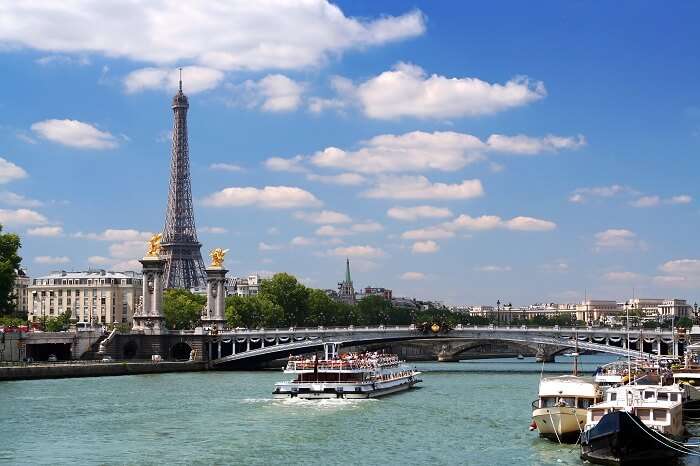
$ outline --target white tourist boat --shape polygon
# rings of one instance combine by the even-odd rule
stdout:
[[[344,398],[367,398],[376,397],[409,389],[421,381],[418,377],[420,373],[406,366],[396,355],[373,352],[338,354],[340,343],[325,343],[324,348],[324,359],[315,357],[310,358],[290,356],[283,373],[294,375],[294,379],[288,381],[276,383],[273,393],[274,398],[325,399]]]
[[[539,388],[538,399],[533,402],[532,427],[537,429],[540,436],[559,442],[575,442],[583,430],[587,416],[587,408],[600,400],[602,396],[597,384],[590,380],[576,375],[562,375],[564,376],[541,378]]]

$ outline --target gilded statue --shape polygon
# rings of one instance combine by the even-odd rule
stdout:
[[[210,256],[212,261],[211,263],[211,267],[222,267],[224,260],[224,258],[229,249],[215,248],[210,252]]]
[[[149,239],[148,244],[147,257],[159,257],[161,250],[161,244],[162,234],[159,233],[154,235]]]

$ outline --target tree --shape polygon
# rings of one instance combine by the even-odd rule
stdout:
[[[15,307],[13,292],[17,271],[20,267],[21,259],[17,252],[21,246],[21,242],[18,235],[11,233],[2,233],[2,225],[0,225],[0,315],[14,313]]]
[[[354,310],[354,323],[361,325],[371,325],[384,324],[388,323],[393,308],[390,301],[386,300],[383,296],[373,295],[364,298],[357,303]]]
[[[263,296],[258,295],[246,297],[236,296],[231,296],[226,299],[226,308],[225,312],[226,318],[230,326],[235,327],[257,328],[264,327],[278,327],[284,320],[284,312],[282,307]]]
[[[690,329],[693,325],[693,320],[690,318],[686,317],[682,317],[675,321],[676,328],[677,327]]]
[[[168,289],[164,291],[163,308],[167,328],[178,330],[195,328],[200,319],[203,307],[206,303],[206,296],[195,294],[188,290],[180,289]]]
[[[278,305],[282,308],[284,315],[284,324],[294,326],[303,325],[306,321],[306,314],[308,309],[309,289],[299,283],[295,277],[286,273],[277,273],[271,279],[262,281],[259,292],[259,296],[265,298]]]
[[[41,322],[43,327],[45,331],[50,332],[57,332],[67,330],[70,322],[71,312],[67,311],[62,314],[56,317],[43,317]]]

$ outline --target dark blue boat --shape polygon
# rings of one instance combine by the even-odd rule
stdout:
[[[673,464],[676,458],[682,455],[677,446],[669,439],[662,434],[648,427],[634,414],[624,411],[615,411],[604,415],[595,426],[581,434],[581,458],[595,464],[617,465],[664,464]]]

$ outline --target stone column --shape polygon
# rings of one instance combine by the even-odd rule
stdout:
[[[225,301],[226,293],[225,289],[226,273],[229,271],[221,267],[210,266],[205,270],[207,275],[207,304],[205,316],[202,320],[204,327],[216,328],[221,331],[224,328],[225,320]]]
[[[163,272],[165,260],[158,257],[148,256],[140,260],[143,267],[143,293],[142,300],[133,317],[133,325],[132,329],[136,331],[141,331],[147,334],[160,335],[166,331],[164,323],[163,305]]]

